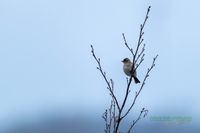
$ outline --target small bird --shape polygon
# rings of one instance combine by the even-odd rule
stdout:
[[[141,82],[139,80],[136,76],[137,75],[135,69],[134,71],[135,67],[134,64],[131,62],[129,58],[126,58],[121,61],[124,63],[123,67],[124,73],[128,76],[132,76],[133,77],[136,84]],[[132,72],[132,68],[133,66],[133,70]]]

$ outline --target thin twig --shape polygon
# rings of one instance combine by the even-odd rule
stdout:
[[[116,106],[114,99],[113,100],[113,111],[112,115],[113,119],[113,133],[116,126],[116,121],[117,123],[116,118],[116,108],[115,104]]]
[[[137,65],[136,63],[135,72],[137,69],[141,64],[144,60],[144,58],[145,54],[143,54],[140,59],[139,63]]]
[[[125,36],[123,32],[122,35],[124,40],[125,46],[126,46],[133,56],[134,56],[133,49],[131,48],[130,47],[127,42]]]
[[[106,76],[106,74],[102,69],[100,61],[100,58],[97,58],[95,54],[93,46],[91,44],[91,47],[92,51],[91,49],[92,54],[98,65],[97,69],[99,70],[104,79],[107,84],[108,87],[107,87],[110,92],[111,95],[115,101],[118,109],[120,109],[120,107],[117,99],[116,96],[115,97],[113,90],[112,92],[113,89],[112,88],[114,85],[114,83],[112,79],[111,78],[111,83],[109,82]]]
[[[135,63],[136,61],[137,54],[140,47],[144,39],[143,38],[144,33],[143,30],[145,25],[148,18],[148,17],[150,10],[151,6],[149,6],[147,10],[147,11],[143,24],[140,25],[140,31],[137,45],[133,58],[133,61],[131,62]],[[131,71],[133,72],[137,69],[134,68],[134,64]]]
[[[139,116],[137,118],[136,120],[134,120],[127,133],[130,133],[135,124],[141,119],[141,117],[143,115],[143,117],[146,117],[147,114],[148,113],[148,110],[145,110],[145,108],[142,109],[140,112]],[[144,115],[143,114],[144,114]]]
[[[106,129],[103,131],[106,133],[108,133],[108,113],[106,109],[102,116],[103,120],[104,118]]]
[[[113,119],[112,114],[113,105],[113,101],[111,99],[111,102],[109,110],[109,121],[108,132],[111,133],[111,127]]]
[[[145,48],[146,44],[143,44],[142,50],[141,51],[138,55],[134,63],[135,64],[137,64],[137,62],[142,55],[144,55]]]
[[[148,18],[148,17],[150,10],[151,6],[149,6],[147,10],[147,11],[143,24],[140,25],[140,31],[138,41],[136,50],[134,54],[133,61],[134,62],[135,62],[137,54],[138,51],[140,46],[144,39],[142,38],[144,34],[143,30],[145,25]]]

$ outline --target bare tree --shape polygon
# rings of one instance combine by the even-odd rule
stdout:
[[[132,102],[130,105],[126,105],[129,107],[126,109],[124,108],[127,103],[128,98],[130,93],[130,87],[132,82],[133,76],[131,76],[128,78],[126,78],[127,82],[126,90],[124,98],[122,102],[122,104],[120,104],[114,92],[114,82],[112,78],[110,80],[107,76],[106,73],[103,69],[101,64],[101,60],[96,55],[93,47],[91,44],[91,51],[94,58],[97,63],[97,69],[99,70],[107,85],[107,88],[109,92],[111,97],[111,101],[110,106],[105,112],[102,116],[105,122],[105,133],[122,133],[119,129],[120,124],[121,124],[123,119],[129,114],[135,104],[137,99],[140,94],[151,71],[154,68],[156,59],[157,59],[158,55],[156,55],[153,59],[151,66],[148,68],[143,80],[139,88],[135,93],[133,100],[132,98]],[[143,43],[144,39],[143,40],[144,30],[143,32],[146,23],[148,19],[150,10],[150,5],[147,10],[145,18],[143,22],[140,26],[140,30],[138,40],[135,51],[129,46],[126,40],[124,33],[122,33],[123,39],[126,47],[130,53],[132,57],[132,61],[135,65],[136,63],[135,69],[133,65],[132,69],[133,73],[141,64],[144,60],[145,54],[145,44]],[[143,107],[137,118],[130,124],[130,128],[125,132],[130,133],[132,129],[135,125],[141,118],[146,116],[148,112],[148,110],[144,108]]]

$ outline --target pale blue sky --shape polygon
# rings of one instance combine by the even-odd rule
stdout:
[[[138,100],[138,109],[145,107],[150,110],[150,115],[181,115],[192,116],[195,124],[200,118],[197,114],[200,112],[199,103],[199,72],[200,64],[199,60],[200,54],[199,35],[200,27],[199,0],[168,0],[164,1],[154,0],[100,0],[75,0],[71,1],[67,0],[5,0],[0,0],[0,62],[0,123],[4,122],[25,114],[33,114],[47,110],[56,108],[66,110],[71,113],[79,113],[88,114],[93,113],[98,118],[107,106],[109,98],[105,84],[96,68],[96,63],[92,57],[90,51],[90,44],[94,45],[97,55],[101,57],[103,66],[110,77],[114,79],[116,86],[116,90],[120,99],[123,95],[123,90],[126,83],[125,76],[123,73],[121,60],[130,55],[124,45],[121,33],[125,33],[128,43],[135,46],[137,40],[139,29],[139,24],[143,21],[148,5],[152,6],[149,19],[146,26],[144,38],[147,45],[145,62],[139,70],[138,75],[140,79],[151,62],[154,55],[159,54],[155,69],[153,70],[147,83]]]

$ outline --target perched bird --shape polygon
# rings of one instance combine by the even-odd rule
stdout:
[[[131,62],[129,58],[126,58],[121,61],[124,63],[123,67],[124,73],[128,76],[132,76],[133,77],[136,84],[141,82],[139,80],[136,76],[137,76],[135,69],[134,71],[135,67],[134,64]],[[132,68],[133,66],[133,70],[132,72]]]

